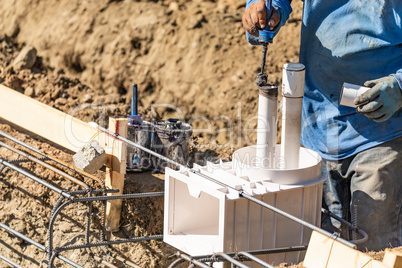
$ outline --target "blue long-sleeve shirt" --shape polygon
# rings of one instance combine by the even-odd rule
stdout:
[[[339,105],[340,91],[344,82],[362,85],[366,81],[383,77],[394,74],[402,88],[402,0],[305,0],[304,5],[301,37],[300,60],[306,67],[305,95],[303,99],[302,118],[302,132],[301,141],[303,145],[318,152],[323,158],[331,160],[343,159],[392,139],[402,136],[402,108],[398,111],[388,120],[382,123],[377,123],[358,113],[352,108]],[[290,0],[273,0],[273,6],[278,10],[281,20],[275,31],[285,24],[291,11]],[[251,44],[258,44],[258,39],[247,33],[247,38]],[[247,7],[258,0],[247,0]]]

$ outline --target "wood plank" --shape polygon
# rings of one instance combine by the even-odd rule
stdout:
[[[76,152],[82,148],[88,141],[97,139],[100,145],[104,147],[108,155],[107,174],[106,183],[109,188],[118,189],[123,192],[125,172],[126,170],[126,145],[110,136],[100,132],[95,128],[80,120],[72,116],[33,99],[5,86],[0,84],[0,117],[31,132],[43,137],[71,151]],[[106,225],[111,230],[118,230],[120,218],[122,200],[114,200],[107,203],[107,218]],[[109,129],[127,138],[127,119],[110,119],[109,125]]]
[[[379,262],[374,260],[369,256],[362,252],[349,247],[337,241],[315,231],[313,231],[309,244],[304,262],[303,263],[303,267],[308,268],[337,268],[341,267],[346,268],[390,268]]]
[[[402,253],[393,252],[392,250],[386,249],[385,254],[383,261],[383,264],[391,268],[402,268]]]
[[[59,145],[72,151],[76,152],[87,142],[97,135],[98,130],[90,126],[86,123],[72,116],[33,99],[3,85],[0,84],[0,94],[1,98],[0,105],[0,117],[19,126],[45,138]]]
[[[108,154],[110,154],[109,162],[107,166],[109,166],[106,170],[106,176],[105,183],[107,188],[112,189],[119,189],[119,193],[115,194],[122,194],[123,192],[126,169],[126,144],[108,135],[105,144],[105,149]],[[107,202],[106,211],[106,231],[115,232],[119,230],[119,226],[122,206],[122,199],[117,200],[111,200]],[[109,118],[109,130],[126,138],[127,134],[128,121],[127,118],[115,119],[117,118]],[[112,193],[107,195],[113,195]]]

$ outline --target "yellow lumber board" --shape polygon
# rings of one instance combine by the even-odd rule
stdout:
[[[386,249],[385,254],[383,261],[383,264],[390,268],[402,268],[402,253],[397,253],[392,251],[388,249]]]
[[[306,268],[377,268],[388,268],[380,262],[374,260],[369,256],[358,250],[349,247],[335,240],[317,232],[313,231],[309,244],[303,266]]]
[[[0,84],[0,117],[49,140],[59,145],[72,151],[76,152],[87,142],[96,135],[97,130],[86,123],[72,116],[33,99],[5,86]]]
[[[106,152],[111,155],[108,166],[109,166],[106,170],[106,176],[105,183],[107,188],[112,189],[119,189],[119,193],[115,194],[123,194],[124,182],[126,170],[126,144],[117,140],[110,136],[107,136],[106,145]],[[106,211],[106,230],[113,232],[119,231],[119,227],[122,205],[122,199],[118,200],[111,200],[107,202]],[[109,118],[109,130],[122,136],[123,137],[127,137],[127,132],[128,122],[126,118],[123,119]]]

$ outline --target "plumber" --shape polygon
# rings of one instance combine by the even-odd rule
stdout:
[[[337,215],[354,222],[369,235],[369,240],[360,246],[360,249],[379,250],[384,248],[402,245],[402,63],[402,0],[305,0],[301,30],[300,62],[306,66],[305,94],[303,99],[301,143],[306,147],[318,152],[325,161],[329,176],[324,185],[324,206]],[[264,0],[247,0],[246,10],[243,16],[243,23],[249,43],[258,45],[258,30],[268,27],[276,33],[286,23],[292,10],[290,0],[273,0],[272,16],[267,20]],[[339,105],[340,91],[344,82],[371,87],[368,91],[354,100],[358,108],[352,108]],[[331,231],[335,230],[347,236],[345,229],[338,221],[331,219],[323,219],[322,227]]]

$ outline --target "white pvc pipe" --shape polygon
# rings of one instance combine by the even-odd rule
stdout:
[[[356,105],[355,106],[354,101],[357,97],[365,92],[371,88],[352,84],[348,83],[344,83],[342,89],[340,99],[340,104],[344,106],[354,107],[355,109]]]
[[[283,83],[282,92],[283,96],[282,119],[282,133],[281,137],[282,141],[281,146],[281,161],[283,161],[282,167],[286,169],[294,169],[299,167],[300,142],[301,128],[301,119],[302,99],[304,94],[305,74],[305,65],[298,63],[289,63],[284,65],[283,72]]]
[[[258,113],[257,139],[256,156],[261,164],[266,168],[267,168],[263,163],[273,163],[275,153],[275,149],[277,132],[276,128],[277,114],[277,96],[270,96],[268,97],[262,94],[259,94]]]

